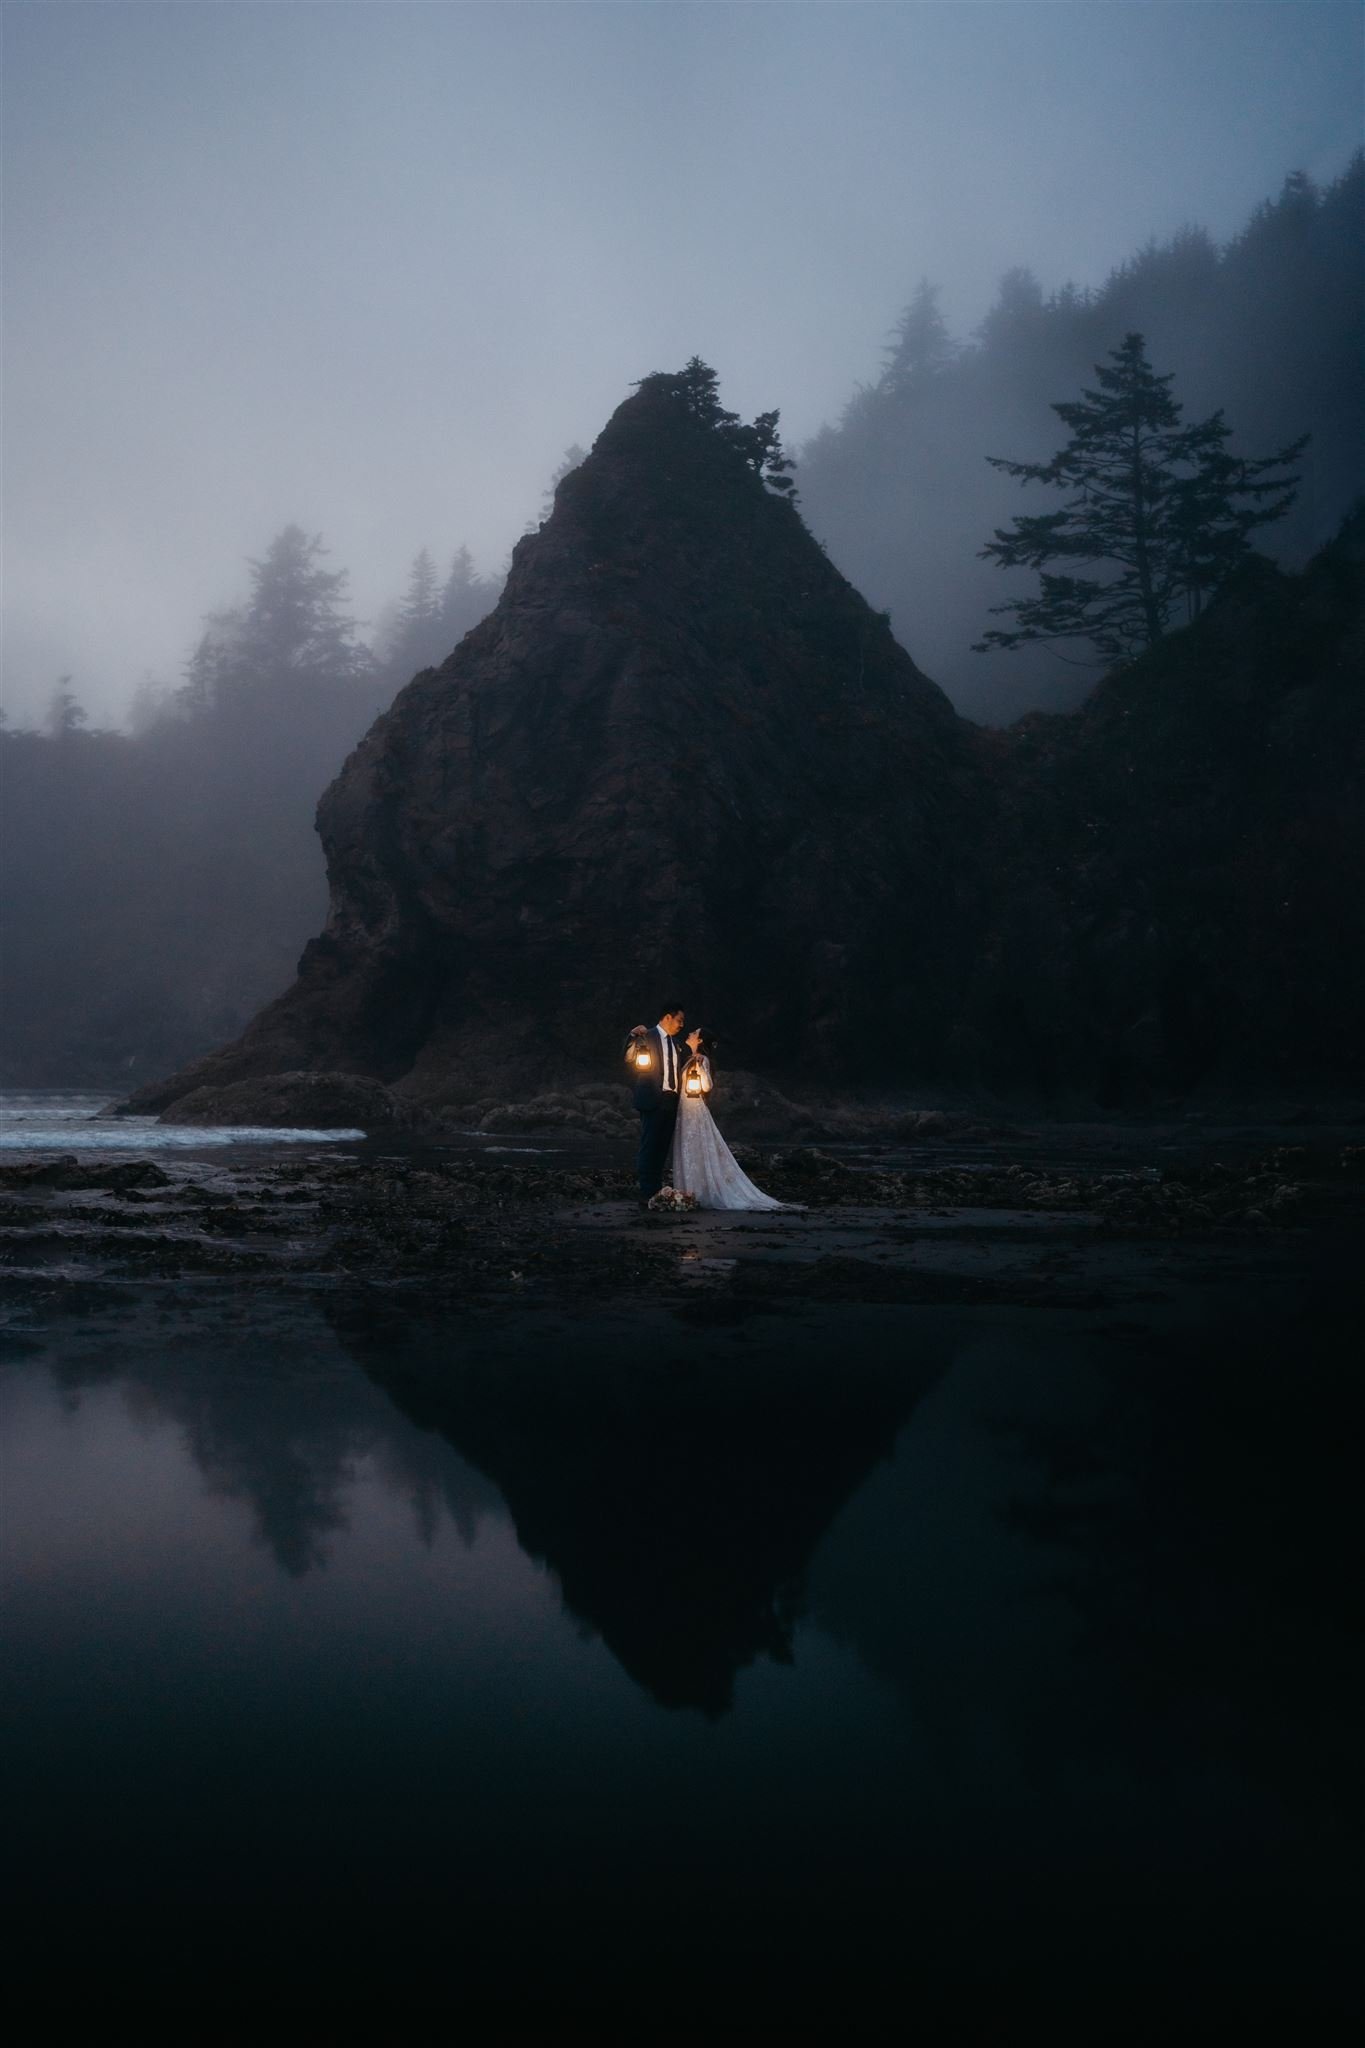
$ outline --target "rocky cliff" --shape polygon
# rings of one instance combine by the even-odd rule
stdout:
[[[1357,1085],[1365,1014],[1365,513],[1296,578],[1255,560],[1200,621],[1102,682],[1081,710],[989,733],[962,721],[814,542],[793,505],[769,489],[738,435],[698,410],[686,374],[646,378],[557,491],[551,518],[518,545],[502,601],[439,668],[417,675],[351,756],[317,810],[332,895],[325,931],[305,948],[296,982],[231,1045],[132,1098],[127,1107],[201,1120],[287,1121],[304,1079],[333,1122],[418,1120],[444,1107],[617,1079],[621,1032],[675,999],[723,1041],[724,1065],[763,1073],[795,1097],[940,1082],[1127,1105],[1214,1083],[1242,1088]]]
[[[230,1046],[133,1098],[131,1108],[162,1109],[191,1093],[300,1069],[365,1074],[421,1107],[615,1073],[621,1032],[675,998],[723,1040],[727,1062],[831,1083],[942,1068],[956,1017],[942,996],[980,902],[978,853],[988,801],[974,729],[960,720],[729,435],[692,407],[685,377],[652,376],[616,411],[585,462],[560,483],[549,521],[518,544],[502,601],[439,668],[417,675],[352,755],[318,806],[332,899],[325,930],[305,948],[297,981]]]

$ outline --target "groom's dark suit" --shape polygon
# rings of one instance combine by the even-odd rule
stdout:
[[[643,1042],[653,1055],[650,1067],[645,1070],[633,1069],[633,1102],[642,1122],[637,1167],[641,1198],[647,1200],[659,1190],[676,1122],[682,1074],[692,1054],[681,1033],[671,1040],[655,1025],[644,1036]],[[665,1084],[671,1077],[674,1085],[671,1091]]]

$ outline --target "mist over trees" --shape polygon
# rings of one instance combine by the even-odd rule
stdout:
[[[49,701],[45,722],[46,730],[51,738],[59,740],[66,739],[88,724],[88,714],[70,687],[72,679],[69,675],[61,678]]]
[[[384,702],[413,675],[444,660],[461,638],[491,610],[497,599],[499,583],[479,576],[468,547],[460,546],[443,581],[428,550],[423,548],[413,560],[404,597],[384,613],[375,636],[376,661],[385,686]]]
[[[240,1029],[243,1020],[291,979],[301,946],[326,915],[326,880],[313,822],[317,798],[373,720],[417,669],[441,660],[496,601],[497,587],[477,574],[467,548],[457,551],[443,585],[423,549],[387,635],[367,644],[349,608],[346,570],[331,566],[323,539],[291,523],[248,566],[249,590],[241,603],[208,614],[177,685],[145,681],[131,706],[129,732],[90,730],[73,677],[60,678],[42,732],[0,730],[0,901],[7,994],[0,1052],[0,1085],[129,1085]]]
[[[345,574],[319,536],[289,524],[247,565],[243,597],[206,617],[176,682],[146,678],[129,708],[127,732],[90,729],[79,676],[55,678],[42,731],[0,730],[0,891],[6,994],[0,1084],[132,1086],[228,1039],[291,978],[301,946],[323,923],[327,889],[312,819],[318,798],[374,718],[417,671],[439,663],[496,602],[500,579],[480,576],[466,547],[447,559],[422,548],[403,588],[372,622],[352,618]],[[1137,332],[1195,420],[1221,413],[1234,433],[1208,439],[1206,474],[1308,436],[1297,497],[1272,530],[1275,559],[1293,569],[1333,535],[1361,491],[1365,417],[1365,152],[1326,190],[1296,172],[1222,250],[1197,226],[1142,249],[1093,293],[1068,285],[1047,295],[1026,267],[1007,272],[991,310],[969,341],[949,334],[932,280],[922,276],[888,339],[882,371],[800,454],[804,521],[874,608],[890,609],[895,636],[968,715],[1006,724],[1035,707],[1072,706],[1100,675],[1108,652],[1077,668],[1037,643],[984,657],[971,651],[1003,597],[1034,594],[1036,573],[1015,568],[1012,594],[982,546],[1018,514],[1018,485],[987,458],[1046,465],[1056,452],[1058,404],[1086,386],[1100,360]],[[679,379],[683,399],[732,437],[770,491],[793,495],[774,411],[746,425],[720,407],[715,373],[695,358]],[[542,515],[584,451],[570,447],[553,476]]]
[[[939,314],[934,284],[922,277],[891,336],[880,375],[856,389],[837,424],[826,427],[798,452],[804,517],[836,563],[874,606],[891,610],[895,635],[968,717],[1005,725],[1033,708],[1062,709],[1075,705],[1104,670],[1102,651],[1086,666],[1043,644],[985,658],[977,651],[991,606],[1033,593],[1037,579],[1020,569],[1008,585],[979,550],[1019,512],[1017,486],[987,462],[992,455],[1045,464],[1056,448],[1056,405],[1093,381],[1094,366],[1135,330],[1144,336],[1150,360],[1163,365],[1192,418],[1222,411],[1234,432],[1226,453],[1251,458],[1308,436],[1297,500],[1262,543],[1283,568],[1300,568],[1336,531],[1365,486],[1365,151],[1335,181],[1321,190],[1302,171],[1287,176],[1278,197],[1259,206],[1241,233],[1221,248],[1197,225],[1164,242],[1150,241],[1093,292],[1069,283],[1048,294],[1026,266],[1003,275],[995,303],[970,339],[954,340]]]
[[[991,466],[1025,484],[1037,482],[1074,493],[1061,510],[1020,516],[979,552],[1003,568],[1026,566],[1040,572],[1040,591],[990,608],[1014,616],[1014,627],[989,630],[973,651],[1012,650],[1028,642],[1086,641],[1112,661],[1154,648],[1179,612],[1189,624],[1251,554],[1250,533],[1284,516],[1295,501],[1298,480],[1286,469],[1307,447],[1308,436],[1259,461],[1231,456],[1225,446],[1232,433],[1220,410],[1202,422],[1182,423],[1182,407],[1169,390],[1173,375],[1157,375],[1147,360],[1143,336],[1132,332],[1096,371],[1099,388],[1052,408],[1072,431],[1067,444],[1045,465],[988,457]],[[1049,572],[1046,565],[1059,560],[1108,568],[1103,578]]]

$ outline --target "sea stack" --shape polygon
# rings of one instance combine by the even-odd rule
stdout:
[[[949,1057],[963,931],[979,923],[984,788],[976,735],[832,564],[731,422],[687,372],[646,377],[610,419],[586,460],[559,483],[550,518],[518,543],[501,602],[439,668],[416,675],[351,755],[317,807],[331,893],[326,929],[304,949],[296,981],[230,1045],[133,1097],[127,1108],[163,1111],[195,1092],[197,1112],[210,1115],[215,1091],[283,1073],[367,1077],[421,1114],[498,1088],[516,1092],[616,1076],[623,1032],[675,999],[723,1041],[726,1063],[772,1074],[797,1093],[941,1071]]]

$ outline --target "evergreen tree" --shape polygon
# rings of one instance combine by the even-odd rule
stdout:
[[[424,546],[412,561],[406,593],[389,615],[387,636],[389,649],[386,667],[403,678],[434,664],[443,655],[439,588],[435,568],[428,550]]]
[[[413,560],[408,590],[400,607],[400,625],[405,632],[420,634],[427,633],[439,618],[440,605],[435,568],[428,550],[424,546]]]
[[[770,488],[794,502],[796,495],[794,479],[786,473],[794,467],[792,460],[784,453],[778,431],[779,412],[775,409],[759,414],[750,425],[736,425],[731,431],[735,442],[750,465]]]
[[[570,474],[580,466],[586,458],[586,451],[576,442],[567,448],[561,461],[552,474],[543,500],[542,523],[551,515],[558,485]]]
[[[72,676],[65,675],[60,678],[49,702],[46,723],[49,734],[54,739],[65,740],[77,735],[88,722],[88,715],[71,688]]]
[[[198,720],[214,711],[230,693],[232,651],[242,635],[242,612],[236,608],[208,614],[199,640],[184,667],[185,682],[174,694],[173,702],[181,715]]]
[[[174,715],[176,700],[179,693],[148,671],[132,692],[128,714],[128,726],[134,737],[141,737]]]
[[[1042,289],[1034,272],[1027,266],[1015,266],[1004,274],[999,283],[996,302],[975,331],[976,338],[985,351],[1004,353],[1035,347],[1047,330],[1047,314]]]
[[[1188,428],[1181,453],[1192,468],[1173,479],[1167,509],[1167,533],[1175,578],[1184,596],[1187,620],[1198,616],[1206,602],[1250,552],[1250,533],[1284,515],[1296,498],[1295,480],[1283,472],[1310,442],[1308,434],[1271,457],[1252,462],[1230,454],[1225,445],[1232,434],[1220,407],[1209,419]]]
[[[477,624],[486,616],[496,600],[496,592],[490,582],[478,576],[468,546],[461,545],[455,555],[440,598],[440,625],[442,640],[447,653]]]
[[[739,425],[739,415],[726,410],[720,405],[718,374],[697,355],[689,359],[682,372],[670,379],[687,409],[697,420],[719,430]]]
[[[783,452],[777,428],[779,417],[777,409],[759,414],[752,423],[742,425],[739,415],[720,406],[718,374],[699,357],[693,356],[680,373],[656,373],[640,381],[670,391],[696,421],[709,428],[738,453],[772,490],[794,502],[795,483],[788,473],[795,465]]]
[[[1273,242],[1288,244],[1304,241],[1310,233],[1318,210],[1320,195],[1312,178],[1301,168],[1286,175],[1277,199],[1263,201],[1253,213],[1247,226],[1231,246],[1232,252],[1250,244]]]
[[[412,561],[406,593],[398,603],[386,608],[381,620],[379,638],[386,650],[383,663],[384,674],[389,681],[400,684],[422,669],[439,664],[451,646],[443,623],[441,591],[431,553],[424,547]]]
[[[262,561],[251,560],[252,591],[243,613],[232,665],[239,680],[275,684],[290,678],[324,687],[363,676],[371,665],[367,651],[356,641],[357,625],[343,610],[347,571],[326,571],[318,559],[327,553],[320,535],[308,536],[299,526],[290,524],[275,538]]]
[[[1052,320],[1064,324],[1073,323],[1084,315],[1093,304],[1093,295],[1088,287],[1079,287],[1069,278],[1062,287],[1051,294],[1047,302],[1047,311]]]
[[[218,830],[238,831],[237,820],[250,817],[261,848],[279,825],[291,861],[298,846],[312,850],[297,823],[316,796],[379,708],[382,688],[374,657],[356,638],[356,623],[343,608],[347,574],[324,567],[322,540],[290,525],[277,534],[262,559],[250,562],[251,590],[245,604],[209,613],[170,706],[177,715],[156,721],[143,738],[175,772],[180,788],[192,791]]]
[[[1198,317],[1217,284],[1219,260],[1217,247],[1204,229],[1187,223],[1164,245],[1151,237],[1132,257],[1111,271],[1094,303],[1103,332],[1126,332],[1157,312],[1164,329],[1173,321]]]
[[[1230,432],[1219,411],[1203,422],[1182,427],[1181,408],[1168,391],[1174,374],[1156,375],[1147,361],[1143,336],[1133,331],[1096,371],[1101,389],[1086,389],[1082,400],[1051,407],[1072,431],[1068,444],[1045,465],[987,457],[992,466],[1026,482],[1037,481],[1073,493],[1059,512],[1022,517],[978,552],[1003,567],[1027,566],[1040,571],[1041,593],[990,609],[1016,616],[1014,629],[989,631],[975,649],[1014,648],[1026,641],[1088,640],[1108,659],[1122,659],[1157,644],[1182,598],[1189,616],[1250,552],[1249,533],[1282,515],[1294,500],[1296,479],[1282,472],[1307,446],[1308,435],[1259,462],[1230,457],[1224,446]],[[1104,580],[1048,571],[1045,565],[1058,560],[1117,565],[1117,573]]]
[[[881,386],[891,396],[917,389],[956,361],[958,351],[937,304],[938,288],[922,277],[911,301],[901,314],[893,333]]]

